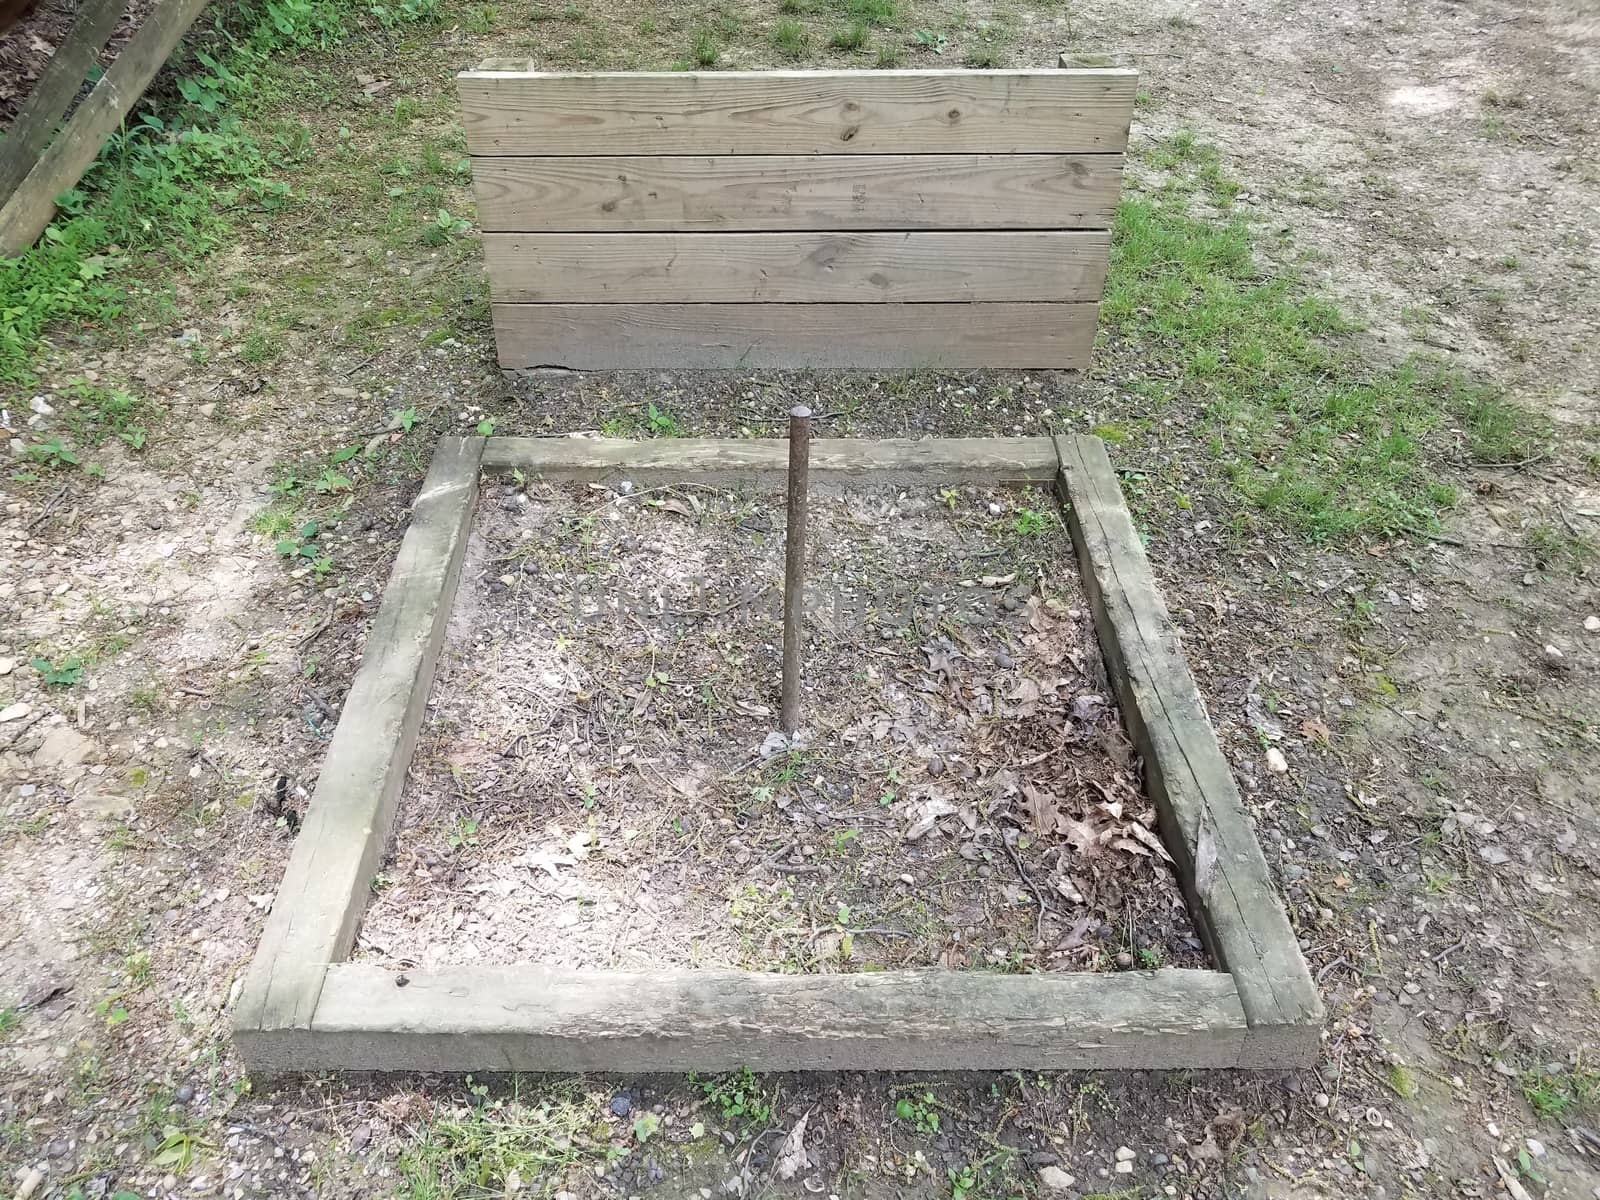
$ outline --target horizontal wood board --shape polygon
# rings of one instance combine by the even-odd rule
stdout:
[[[1097,301],[1104,286],[1109,234],[1088,232],[965,233],[899,232],[895,233],[643,233],[596,237],[580,234],[485,234],[485,254],[497,266],[490,280],[494,300],[501,302],[888,303],[972,301]]]
[[[1137,74],[1120,68],[1083,70],[546,74],[499,62],[459,77],[482,219],[500,362],[504,368],[1083,368],[1091,351]]]
[[[485,232],[803,231],[929,229],[1108,229],[1113,218],[1121,185],[1122,155],[1002,154],[928,155],[631,156],[606,152],[590,157],[479,157],[471,162],[481,227]]]
[[[826,975],[790,975],[704,969],[627,972],[503,966],[396,972],[368,964],[340,964],[328,969],[311,1029],[264,1031],[244,1038],[240,1048],[255,1070],[560,1071],[877,1070],[1233,1067],[1243,1044],[1246,1026],[1231,979],[1224,973],[1170,969],[1146,973],[1013,975],[936,969]]]
[[[709,154],[1034,153],[1121,152],[1126,145],[1138,73],[1116,68],[1103,70],[787,71],[558,74],[512,71],[467,71],[458,76],[469,153],[474,155]]]
[[[787,478],[788,444],[786,439],[667,438],[642,441],[604,437],[489,437],[484,449],[484,470],[519,470],[537,478],[588,481],[623,479],[645,484],[692,483],[782,488]],[[809,446],[808,485],[813,491],[839,485],[1034,484],[1052,481],[1059,467],[1054,444],[1050,437],[1002,438],[854,439],[815,438]]]
[[[1089,303],[995,303],[977,304],[717,304],[493,304],[492,312],[501,365],[510,368],[559,367],[582,370],[653,368],[728,369],[804,367],[906,369],[994,366],[1082,368],[1088,364],[1095,334],[1098,305]]]

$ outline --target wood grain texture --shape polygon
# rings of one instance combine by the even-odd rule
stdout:
[[[112,63],[0,210],[0,258],[18,256],[35,242],[56,213],[55,197],[75,187],[110,135],[119,126],[186,31],[206,5],[207,0],[158,0]]]
[[[469,71],[458,76],[469,151],[474,155],[705,154],[1034,153],[1121,152],[1126,144],[1137,73],[1119,69],[1071,71],[1045,69],[1017,71],[806,71],[549,74],[533,72]]]
[[[908,232],[904,233],[769,233],[485,234],[483,239],[494,301],[503,303],[736,302],[871,303],[1020,301],[1097,301],[1103,288],[1110,234],[1095,232]]]
[[[1251,1031],[1240,1066],[1280,1068],[1311,1065],[1319,1054],[1323,1009],[1241,799],[1125,505],[1117,478],[1098,437],[1057,437],[1063,498],[1100,640],[1128,728],[1144,761],[1147,787],[1157,806],[1164,841],[1174,856],[1193,916],[1215,958],[1234,977]]]
[[[475,501],[484,438],[441,438],[392,571],[271,912],[235,1010],[235,1032],[309,1027],[328,965],[345,957],[389,835],[397,799],[410,761],[459,576]]]
[[[31,169],[83,83],[100,50],[110,36],[125,7],[123,0],[86,0],[77,11],[68,36],[58,44],[5,133],[0,146],[0,204],[4,203]]]
[[[596,142],[597,157],[475,158],[472,165],[480,228],[488,232],[542,232],[787,231],[917,229],[1108,229],[1118,201],[1123,161],[1122,155],[998,154],[927,155],[636,156],[615,154]]]
[[[494,304],[493,315],[500,366],[510,370],[553,366],[589,370],[656,367],[702,369],[789,368],[907,369],[1006,366],[1021,368],[1082,368],[1088,364],[1096,329],[1097,304],[997,303],[979,304],[621,304]]]
[[[640,441],[612,438],[568,437],[535,438],[491,437],[485,445],[483,465],[486,470],[516,470],[545,479],[592,481],[625,478],[641,483],[694,482],[784,487],[789,448],[785,439],[670,438]],[[842,485],[929,485],[956,482],[984,485],[1051,482],[1058,469],[1054,445],[1050,438],[812,439],[809,478],[813,490]]]
[[[1170,969],[1147,973],[1007,975],[934,969],[834,975],[778,975],[719,970],[583,971],[522,967],[473,967],[400,974],[362,963],[330,968],[312,1028],[254,1034],[238,1043],[247,1066],[261,1072],[312,1069],[494,1071],[719,1071],[747,1066],[754,1070],[1026,1069],[1228,1067],[1236,1063],[1245,1031],[1242,1010],[1227,974]]]

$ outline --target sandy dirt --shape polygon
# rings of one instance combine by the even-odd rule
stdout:
[[[803,726],[792,745],[776,730],[784,535],[781,498],[683,487],[612,493],[609,489],[497,486],[482,507],[385,879],[357,937],[367,955],[403,966],[528,962],[574,967],[716,966],[766,970],[835,971],[935,965],[1007,970],[1070,970],[1205,964],[1113,705],[1064,527],[1044,491],[859,491],[812,498]]]

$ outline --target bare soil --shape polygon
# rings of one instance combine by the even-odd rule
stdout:
[[[498,486],[483,504],[389,864],[357,940],[364,954],[405,966],[531,961],[569,967],[707,966],[829,972],[934,965],[1006,970],[1073,970],[1205,964],[1109,692],[1066,532],[1047,492],[858,490],[812,498],[803,729],[791,745],[776,730],[784,540],[782,498],[687,487],[644,490]]]

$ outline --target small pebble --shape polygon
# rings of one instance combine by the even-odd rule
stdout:
[[[175,1099],[177,1103],[186,1105],[192,1101],[195,1095],[195,1091],[192,1085],[185,1083],[177,1088],[175,1094]]]
[[[1133,965],[1133,955],[1127,951],[1122,951],[1117,954],[1115,960],[1117,966],[1122,969],[1130,969]]]
[[[619,1117],[625,1117],[629,1115],[632,1109],[632,1101],[628,1096],[619,1093],[613,1096],[610,1102],[610,1109],[613,1114]]]

